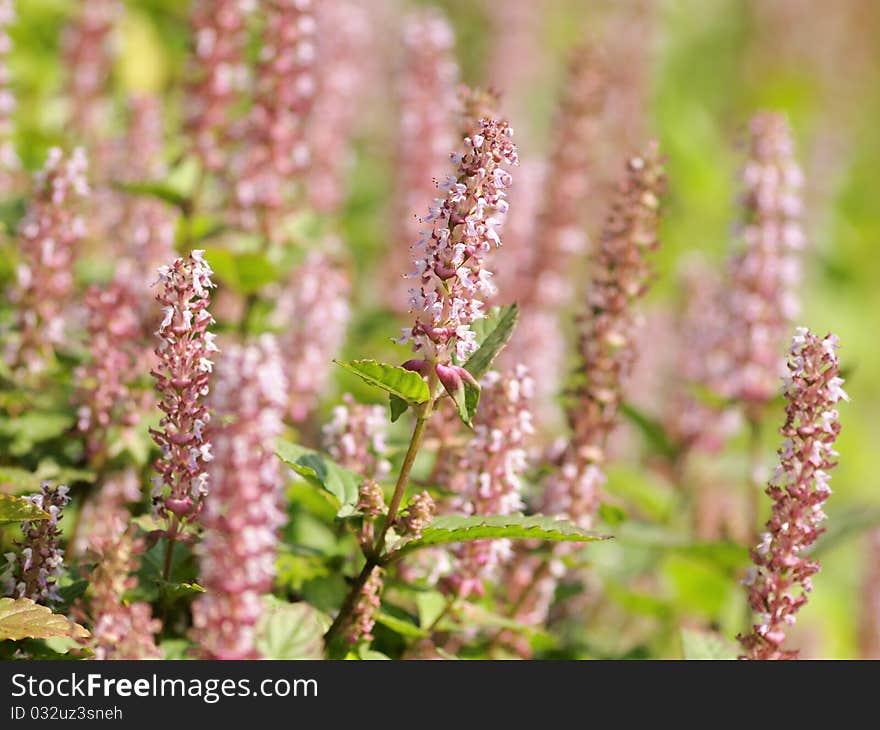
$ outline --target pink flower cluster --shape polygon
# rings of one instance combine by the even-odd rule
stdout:
[[[508,258],[517,263],[517,270],[511,272],[509,290],[517,292],[517,300],[522,310],[518,333],[505,355],[506,362],[526,364],[532,372],[540,372],[538,402],[547,403],[557,394],[563,367],[565,346],[559,319],[560,315],[572,301],[572,272],[579,269],[588,244],[585,229],[585,209],[590,197],[592,165],[606,93],[606,79],[594,53],[586,44],[575,49],[569,61],[564,94],[555,118],[547,169],[553,172],[519,196],[513,191],[515,206],[524,197],[539,199],[539,208],[528,239],[521,238],[517,241],[522,248]]]
[[[70,501],[67,486],[54,487],[45,481],[39,493],[26,498],[30,503],[49,514],[49,519],[26,521],[21,524],[24,540],[15,544],[20,548],[18,553],[12,552],[5,554],[7,564],[1,577],[4,594],[15,598],[26,597],[38,603],[49,604],[59,601],[57,581],[63,570],[64,552],[61,546],[61,531],[58,524],[63,517],[62,510]]]
[[[226,347],[212,401],[216,415],[223,423],[212,435],[217,456],[211,466],[211,495],[201,516],[205,531],[198,549],[201,568],[201,581],[208,592],[193,604],[193,619],[197,639],[208,657],[220,659],[240,659],[257,658],[254,643],[256,625],[262,613],[262,594],[271,591],[278,546],[278,531],[285,521],[282,489],[284,484],[279,461],[274,455],[275,441],[282,432],[286,387],[280,352],[273,336],[263,335],[254,343]]]
[[[92,286],[84,296],[87,315],[88,342],[91,355],[89,362],[74,372],[78,383],[77,403],[78,429],[87,436],[87,452],[90,458],[106,459],[111,445],[108,441],[109,430],[114,427],[133,427],[143,415],[145,403],[133,393],[131,387],[138,375],[138,366],[145,354],[144,335],[139,304],[133,291],[127,285],[112,281],[107,287]]]
[[[831,492],[829,471],[836,466],[834,444],[840,430],[837,403],[848,398],[842,387],[837,354],[838,340],[833,334],[821,339],[805,328],[798,328],[789,353],[788,366],[789,374],[785,382],[786,420],[780,432],[786,438],[779,450],[780,464],[765,491],[773,501],[771,514],[760,542],[751,554],[755,566],[746,581],[749,602],[759,621],[748,634],[739,637],[748,659],[797,659],[798,651],[783,649],[787,627],[794,624],[797,612],[807,601],[807,595],[812,589],[812,576],[819,571],[819,562],[804,554],[824,530],[820,523],[826,518],[822,508]]]
[[[505,191],[511,183],[511,176],[506,168],[518,164],[517,151],[511,140],[512,131],[506,121],[483,119],[473,133],[464,140],[464,152],[452,155],[458,169],[457,177],[450,177],[440,186],[446,197],[437,200],[426,220],[432,225],[413,247],[415,270],[409,277],[416,280],[416,286],[410,289],[410,311],[416,315],[413,327],[404,329],[399,344],[411,342],[415,352],[422,355],[425,363],[446,368],[454,356],[462,363],[476,350],[475,333],[469,328],[472,322],[484,317],[484,299],[494,294],[492,275],[483,265],[485,256],[501,243],[499,233],[508,207]]]
[[[91,144],[102,131],[106,131],[110,112],[110,98],[105,94],[114,61],[113,32],[115,23],[122,13],[123,8],[119,0],[89,0],[78,5],[78,13],[71,24],[66,28],[62,41],[65,68],[70,72],[67,95],[70,105],[69,122],[76,134]]]
[[[135,537],[135,527],[127,527],[127,513],[106,515],[106,530],[103,534],[95,535],[89,540],[89,557],[97,564],[89,576],[90,592],[88,598],[80,601],[73,613],[91,621],[91,636],[84,641],[94,652],[95,660],[108,660],[158,659],[163,656],[154,639],[162,627],[161,622],[153,617],[150,604],[143,601],[129,602],[125,600],[126,593],[137,586],[137,579],[132,574],[137,571],[139,564],[138,555],[144,551],[144,540]]]
[[[483,379],[480,408],[474,424],[474,437],[461,451],[453,478],[449,486],[455,493],[446,506],[448,511],[469,515],[509,514],[521,511],[524,507],[521,477],[527,465],[527,445],[533,430],[530,408],[534,384],[525,367],[520,366],[503,374],[491,370]],[[511,542],[504,540],[466,542],[454,549],[454,573],[443,582],[456,594],[462,597],[484,594],[484,582],[496,576],[500,565],[511,556]]]
[[[804,247],[804,236],[799,224],[802,206],[799,194],[803,181],[803,175],[794,157],[794,145],[790,128],[782,114],[762,113],[752,119],[750,125],[750,155],[743,171],[745,220],[742,235],[745,245],[743,251],[731,260],[727,293],[727,332],[721,344],[729,361],[723,385],[723,394],[758,408],[776,395],[778,378],[784,369],[779,353],[789,324],[798,312],[798,304],[792,290],[799,279],[799,259],[795,253]]]
[[[125,244],[131,284],[137,290],[148,291],[153,281],[153,273],[160,265],[174,258],[175,228],[175,216],[166,203],[146,196],[125,196],[119,237]],[[124,170],[120,171],[120,178],[133,182],[161,179],[167,172],[162,156],[164,133],[161,99],[155,96],[142,94],[132,98],[129,105],[129,124],[125,144],[126,158]]]
[[[16,326],[18,337],[9,343],[6,360],[15,368],[20,367],[31,372],[39,372],[45,369],[54,350],[64,339],[67,306],[74,287],[73,266],[79,242],[86,231],[78,210],[81,200],[90,192],[86,177],[87,163],[84,151],[78,147],[67,158],[59,148],[51,148],[44,167],[36,176],[34,193],[18,231],[18,249],[21,256],[10,298],[16,305]]]
[[[254,0],[194,0],[191,13],[191,25],[195,39],[194,56],[186,96],[185,125],[192,138],[195,151],[204,167],[211,171],[221,170],[227,162],[228,146],[234,135],[233,127],[236,122],[235,107],[248,79],[246,55],[248,37],[247,26],[249,16],[255,6]]]
[[[149,429],[153,438],[162,451],[154,466],[156,473],[152,495],[158,513],[163,516],[174,515],[180,522],[193,519],[201,509],[203,497],[207,494],[208,475],[203,466],[212,459],[211,444],[205,436],[210,417],[205,401],[209,391],[210,375],[213,369],[212,353],[219,351],[208,328],[214,321],[209,311],[212,270],[203,258],[203,251],[195,250],[185,258],[178,258],[169,266],[160,267],[157,300],[162,306],[164,316],[156,334],[159,340],[155,350],[158,362],[152,373],[160,399],[157,406],[164,414],[157,429]]]
[[[317,91],[307,130],[308,146],[311,159],[307,183],[309,201],[314,209],[323,212],[338,211],[348,193],[346,176],[351,156],[350,142],[356,131],[356,124],[362,111],[360,103],[364,98],[368,80],[370,44],[373,39],[372,20],[368,8],[350,0],[324,0],[316,7],[317,35]]]
[[[573,431],[569,446],[544,495],[541,512],[563,515],[583,526],[589,526],[592,514],[598,503],[598,490],[604,480],[602,469],[606,441],[614,428],[625,382],[630,373],[637,354],[633,333],[637,330],[638,318],[633,305],[647,290],[651,272],[646,254],[657,248],[660,201],[665,182],[656,146],[651,145],[646,154],[628,161],[627,175],[618,192],[600,239],[587,298],[587,310],[580,320],[579,348],[580,366],[577,383],[570,394],[569,420]]]
[[[351,282],[349,274],[328,255],[320,252],[312,252],[293,272],[288,283],[277,297],[275,310],[272,316],[272,325],[284,330],[279,339],[289,383],[289,416],[296,422],[301,422],[311,413],[327,383],[329,372],[328,364],[339,351],[344,341],[351,312],[349,301]]]
[[[142,487],[139,473],[133,466],[104,477],[98,488],[97,493],[82,504],[77,519],[77,528],[70,544],[70,552],[75,556],[84,556],[94,540],[110,540],[118,534],[117,525],[119,520],[127,520],[129,516],[129,505],[140,502],[142,495]]]
[[[383,584],[383,568],[376,566],[372,571],[363,587],[353,610],[351,620],[346,635],[346,639],[351,646],[362,642],[370,643],[373,639],[372,631],[376,621],[376,615],[381,605],[381,596]]]
[[[316,27],[311,0],[266,0],[263,5],[265,15],[254,102],[245,126],[245,136],[242,158],[237,161],[235,199],[243,226],[271,238],[275,235],[274,216],[291,203],[291,185],[309,164],[309,151],[306,136],[306,124],[315,96],[317,85],[314,67],[316,55],[315,31]]]
[[[452,28],[444,16],[433,7],[407,15],[403,30],[403,65],[400,76],[400,121],[397,169],[398,173],[399,207],[397,211],[400,241],[407,246],[421,234],[422,225],[415,212],[427,210],[436,194],[436,181],[441,178],[447,168],[450,150],[455,146],[454,124],[458,70],[453,54],[455,40]],[[400,266],[391,267],[394,271],[403,270],[405,262],[400,260]],[[401,293],[397,286],[388,295]]]
[[[384,479],[389,473],[391,466],[387,459],[388,447],[386,442],[387,432],[387,421],[385,408],[378,405],[366,405],[357,403],[349,393],[343,397],[344,403],[335,407],[332,413],[332,419],[322,429],[325,448],[337,463],[354,472],[369,479]]]
[[[11,138],[13,130],[13,117],[16,107],[16,99],[9,85],[10,79],[9,70],[6,64],[6,57],[12,49],[12,42],[6,29],[15,21],[16,15],[13,0],[0,0],[0,190],[5,194],[14,186],[17,174],[21,166],[19,158]]]

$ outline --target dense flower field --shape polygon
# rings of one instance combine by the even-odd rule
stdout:
[[[789,658],[880,655],[880,507],[871,490],[878,468],[871,414],[880,381],[869,352],[876,327],[874,166],[880,147],[873,130],[880,12],[869,0],[824,4],[804,17],[796,0],[579,2],[572,0],[417,3],[400,0],[0,0],[0,286],[0,658],[154,659]]]

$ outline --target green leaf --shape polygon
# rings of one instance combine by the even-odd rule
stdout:
[[[448,599],[441,593],[437,591],[425,591],[419,592],[416,596],[416,601],[419,617],[419,624],[424,629],[432,626],[446,609]]]
[[[325,455],[286,440],[279,440],[276,447],[276,453],[279,458],[299,475],[315,486],[327,491],[338,500],[341,516],[352,513],[357,503],[359,486],[363,478],[337,464]]]
[[[9,420],[0,420],[0,433],[12,439],[9,449],[10,453],[15,456],[22,456],[30,452],[34,444],[45,442],[62,435],[74,425],[75,419],[73,415],[69,413],[38,411],[33,411]]]
[[[0,640],[43,639],[54,637],[86,638],[90,633],[84,628],[61,615],[53,613],[49,608],[37,604],[27,598],[0,598]]]
[[[624,509],[618,506],[605,503],[601,503],[598,510],[598,515],[602,521],[615,528],[627,520],[627,515]]]
[[[256,630],[255,647],[264,658],[276,660],[323,659],[323,636],[330,623],[326,616],[306,602],[292,603],[283,602],[272,596],[264,596],[265,610]]]
[[[407,401],[393,394],[389,394],[390,413],[391,413],[390,419],[392,423],[396,422],[407,410],[410,407]]]
[[[494,360],[512,336],[519,314],[518,304],[514,303],[502,309],[499,314],[494,328],[488,333],[477,351],[473,353],[464,366],[475,378],[479,378],[489,370]]]
[[[13,492],[35,491],[39,489],[41,484],[41,479],[38,475],[27,470],[11,466],[0,466],[0,485],[11,488]]]
[[[205,588],[194,582],[170,582],[166,585],[165,594],[168,600],[173,601],[179,598],[200,593],[205,593]]]
[[[430,393],[427,385],[422,376],[415,372],[407,370],[401,367],[378,362],[374,360],[337,361],[337,364],[362,378],[366,382],[382,389],[412,404],[417,405],[430,400]]]
[[[480,386],[476,381],[472,382],[464,378],[459,378],[458,386],[455,390],[446,389],[456,408],[456,412],[463,423],[471,429],[473,426],[473,419],[476,414],[480,396]]]
[[[681,634],[684,658],[688,660],[733,660],[737,658],[738,653],[735,645],[718,635],[713,633],[687,629],[682,629]]]
[[[610,537],[585,530],[569,522],[542,515],[527,516],[520,514],[482,516],[440,515],[424,529],[420,538],[404,543],[395,553],[395,557],[430,546],[451,543],[487,539],[529,539],[553,541],[589,542],[610,539]]]
[[[164,201],[178,208],[182,211],[187,211],[190,206],[190,201],[187,196],[175,188],[164,182],[158,181],[144,181],[146,182],[118,183],[116,187],[121,190],[130,194],[146,196],[156,198]]]
[[[678,455],[679,449],[669,437],[663,425],[657,421],[628,403],[622,403],[620,407],[621,414],[637,428],[651,447],[667,459],[672,460]]]
[[[429,635],[426,631],[413,623],[393,616],[386,612],[379,612],[376,616],[376,622],[397,633],[404,637],[415,638],[423,638]]]
[[[37,507],[29,501],[23,498],[4,494],[0,494],[0,525],[26,521],[27,520],[38,520],[49,519],[50,515]]]
[[[880,524],[880,508],[863,504],[853,506],[841,511],[835,511],[833,520],[829,521],[827,531],[820,536],[815,546],[810,552],[811,556],[816,557],[820,556],[846,540],[858,536]]]
[[[59,588],[58,591],[62,606],[70,606],[75,600],[83,595],[88,588],[89,584],[88,580],[76,580]]]
[[[241,294],[254,294],[265,286],[278,280],[280,269],[272,263],[265,253],[256,251],[240,252],[235,252],[219,247],[211,247],[206,249],[205,258],[211,266],[217,278],[229,287]]]

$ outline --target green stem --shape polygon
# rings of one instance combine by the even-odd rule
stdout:
[[[405,457],[399,473],[388,512],[374,545],[365,552],[365,564],[352,585],[336,617],[324,636],[325,645],[329,645],[347,623],[363,588],[373,569],[380,563],[387,533],[396,517],[409,482],[409,478],[424,435],[425,427],[433,409],[435,397],[432,397],[429,401],[421,406]],[[436,387],[435,383],[429,381],[429,387],[433,393]]]
[[[747,467],[749,471],[747,477],[748,499],[748,525],[753,544],[757,542],[760,525],[762,483],[756,476],[763,462],[762,437],[762,419],[753,415],[748,418],[749,439]]]

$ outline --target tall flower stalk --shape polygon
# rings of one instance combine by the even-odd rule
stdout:
[[[758,619],[749,632],[739,637],[747,659],[796,659],[799,651],[784,648],[788,627],[794,624],[797,612],[806,604],[812,585],[812,578],[820,569],[818,561],[804,554],[824,531],[821,524],[825,517],[823,506],[831,492],[829,472],[836,466],[834,443],[840,430],[837,402],[849,399],[842,387],[837,354],[838,340],[833,334],[821,339],[805,328],[798,328],[789,351],[788,376],[785,380],[786,420],[780,431],[785,439],[778,451],[780,463],[765,492],[772,499],[772,510],[760,542],[751,552],[754,567],[745,582],[749,603]]]
[[[531,403],[534,393],[534,382],[523,365],[508,372],[489,371],[482,380],[481,407],[474,424],[474,438],[461,448],[456,469],[449,486],[455,494],[448,502],[444,511],[472,515],[510,514],[521,511],[525,506],[522,493],[522,475],[527,465],[526,447],[533,432]],[[502,565],[511,557],[512,547],[509,540],[483,540],[465,543],[454,549],[454,570],[443,582],[455,596],[463,597],[484,595],[486,581],[497,576]]]
[[[206,530],[198,549],[201,568],[201,581],[208,592],[192,605],[195,634],[206,656],[217,659],[247,659],[259,657],[254,645],[256,625],[262,613],[262,595],[271,590],[278,547],[278,531],[285,521],[282,489],[284,484],[279,463],[274,454],[274,444],[283,429],[286,383],[279,349],[273,336],[264,334],[256,343],[225,347],[212,400],[215,413],[223,422],[212,435],[216,456],[210,467],[212,493],[199,520]]]
[[[212,459],[211,445],[207,435],[210,417],[206,403],[213,364],[211,354],[219,351],[208,328],[214,321],[209,311],[212,271],[202,256],[203,251],[196,250],[159,270],[157,301],[162,306],[163,318],[156,333],[158,341],[155,351],[158,362],[152,372],[159,397],[158,407],[163,413],[158,429],[151,429],[150,433],[161,450],[161,456],[156,460],[152,494],[155,512],[168,521],[167,534],[169,541],[165,570],[167,579],[174,543],[181,530],[198,516],[208,489],[208,474],[204,466]]]
[[[453,54],[455,40],[453,30],[444,16],[435,9],[426,9],[412,14],[406,18],[403,30],[403,55],[399,86],[400,122],[397,173],[398,203],[394,211],[397,226],[395,256],[389,269],[394,277],[387,293],[390,305],[397,311],[407,290],[398,277],[408,261],[408,247],[419,235],[423,227],[417,212],[426,210],[436,195],[436,182],[447,169],[449,152],[455,145],[456,88],[458,69]]]
[[[191,61],[186,95],[185,124],[200,163],[207,171],[218,172],[227,164],[230,145],[235,137],[234,127],[238,120],[234,111],[248,80],[246,54],[248,37],[247,23],[254,4],[252,0],[196,0],[192,6],[190,22],[194,38],[194,55]]]
[[[328,644],[349,624],[359,599],[383,552],[388,530],[395,523],[426,428],[443,388],[453,389],[455,380],[471,376],[452,362],[453,353],[462,362],[476,350],[475,334],[469,325],[484,315],[482,298],[492,293],[491,273],[482,266],[485,255],[501,242],[498,233],[507,210],[506,191],[512,181],[508,168],[518,163],[516,148],[511,139],[512,131],[505,120],[483,119],[463,141],[463,151],[453,154],[458,176],[448,178],[440,187],[446,196],[436,201],[427,219],[432,225],[413,247],[414,271],[410,276],[416,281],[410,291],[410,310],[414,316],[413,326],[404,329],[399,343],[410,343],[418,359],[411,360],[404,366],[421,373],[427,380],[430,399],[417,407],[415,426],[398,475],[385,519],[372,544],[365,547],[365,562],[325,637]]]
[[[571,434],[560,454],[554,456],[553,470],[547,479],[537,505],[539,512],[564,517],[585,528],[591,526],[605,479],[604,467],[606,442],[615,427],[626,381],[637,355],[638,342],[634,339],[639,318],[634,304],[647,292],[651,276],[648,254],[659,246],[658,231],[661,196],[665,187],[665,177],[656,145],[652,144],[643,155],[630,159],[600,237],[593,263],[593,273],[587,292],[587,309],[579,320],[579,366],[574,385],[568,393],[567,411]],[[554,558],[545,561],[522,548],[508,569],[505,580],[512,616],[538,624],[545,619],[557,579],[565,572],[558,558],[567,548],[562,544],[555,546]]]
[[[311,0],[266,0],[263,4],[265,15],[262,32],[262,44],[256,75],[255,99],[244,127],[244,142],[240,157],[236,162],[235,202],[241,223],[247,229],[262,234],[266,239],[275,240],[279,234],[277,225],[283,215],[289,213],[296,191],[293,185],[308,166],[310,155],[306,137],[306,123],[314,101],[317,85],[314,65],[316,57],[315,33],[316,27]]]
[[[20,368],[31,373],[38,373],[46,369],[56,347],[63,343],[66,309],[74,288],[73,266],[85,228],[80,212],[81,202],[89,192],[86,155],[80,147],[67,156],[58,148],[51,148],[45,166],[36,176],[34,190],[27,212],[18,229],[18,247],[21,255],[10,297],[16,306],[16,335],[7,346],[7,361],[15,369]]]
[[[5,195],[15,188],[19,175],[21,163],[12,140],[13,118],[16,108],[16,99],[10,85],[10,74],[6,59],[12,48],[12,41],[8,33],[8,27],[13,24],[16,18],[14,0],[0,0],[0,193]]]

